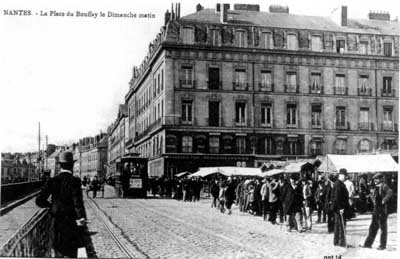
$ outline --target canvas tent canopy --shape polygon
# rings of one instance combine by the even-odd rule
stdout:
[[[262,173],[261,176],[264,177],[268,177],[282,173],[286,172],[285,171],[284,169],[273,169]]]
[[[312,165],[310,162],[306,162],[302,161],[304,162],[297,162],[291,163],[285,167],[285,173],[299,173],[303,171],[301,170],[306,170],[313,167],[313,163]]]
[[[348,173],[364,173],[387,172],[394,172],[398,171],[399,167],[398,165],[389,154],[363,155],[331,155],[326,155],[318,169],[319,172],[337,173],[341,168],[345,168]]]
[[[178,174],[174,175],[179,178],[180,177],[182,177],[191,173],[187,171],[183,171],[185,172],[182,172]]]
[[[189,177],[204,177],[213,174],[218,173],[222,174],[226,176],[261,176],[261,169],[259,168],[239,167],[202,167],[196,172],[190,175]]]

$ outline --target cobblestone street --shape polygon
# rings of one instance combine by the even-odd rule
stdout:
[[[222,214],[215,209],[211,209],[209,199],[203,199],[199,202],[193,203],[164,199],[113,199],[109,188],[105,199],[99,198],[95,199],[96,204],[87,198],[86,206],[90,223],[89,228],[97,256],[104,258],[125,257],[99,219],[100,215],[105,216],[118,237],[135,257],[144,258],[306,258],[324,258],[324,256],[342,256],[342,258],[391,258],[395,256],[396,224],[396,215],[391,215],[388,223],[389,227],[388,248],[385,252],[374,249],[366,249],[357,247],[364,240],[368,232],[371,215],[362,215],[349,222],[347,229],[348,240],[351,247],[347,249],[333,246],[333,235],[327,233],[326,224],[314,224],[312,232],[303,234],[286,233],[285,228],[278,225],[271,225],[260,218],[239,212],[235,205],[232,215]],[[374,248],[380,245],[375,241]]]

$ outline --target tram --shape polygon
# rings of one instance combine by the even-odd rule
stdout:
[[[147,165],[148,163],[147,159],[139,157],[137,153],[131,153],[124,156],[118,161],[117,166],[117,170],[115,186],[118,196],[123,197],[142,198],[146,198],[147,193],[148,177]]]

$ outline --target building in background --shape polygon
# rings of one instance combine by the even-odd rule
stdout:
[[[136,152],[149,159],[149,176],[172,175],[186,170],[193,171],[202,166],[258,166],[270,160],[312,157],[328,153],[341,154],[352,154],[397,149],[398,145],[399,35],[399,23],[390,19],[389,13],[370,12],[367,19],[352,19],[347,16],[347,7],[343,7],[333,14],[337,19],[322,17],[289,14],[289,7],[269,6],[269,12],[260,11],[260,5],[236,4],[232,7],[228,4],[217,4],[215,9],[204,9],[199,3],[194,13],[181,17],[180,4],[176,4],[175,11],[165,13],[165,24],[154,41],[149,44],[149,52],[139,67],[134,67],[129,91],[125,97],[128,108],[128,152]],[[108,141],[115,160],[117,152],[111,146],[116,147],[116,134]],[[120,124],[115,124],[111,132],[118,130]]]
[[[105,178],[106,173],[107,157],[108,139],[106,133],[101,133],[93,137],[89,137],[81,139],[79,145],[80,159],[79,163],[75,162],[75,164],[81,168],[76,170],[79,170],[80,172],[79,176],[82,178],[86,176],[91,179],[97,176],[101,179]]]
[[[129,130],[128,122],[128,118],[127,105],[123,104],[119,105],[118,114],[116,119],[112,125],[108,129],[108,155],[107,177],[114,177],[117,172],[117,165],[121,160],[122,156],[126,155],[126,143],[128,140],[128,128]]]
[[[32,161],[32,153],[13,153],[15,154],[7,153],[1,153],[1,184],[13,183],[39,180],[39,175],[37,169],[35,165]]]

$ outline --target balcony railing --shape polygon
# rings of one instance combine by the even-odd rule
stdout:
[[[194,80],[180,80],[180,88],[194,88],[196,85],[196,81]]]
[[[337,95],[348,95],[348,88],[346,87],[334,87],[334,94]]]
[[[318,122],[313,122],[309,123],[311,124],[311,128],[314,129],[322,129],[322,124],[321,120],[318,124]]]
[[[323,89],[324,91],[324,87],[321,85],[317,87],[313,87],[311,84],[309,87],[309,93],[312,94],[322,94],[324,93]]]
[[[335,128],[338,130],[349,130],[350,128],[350,123],[348,122],[343,123],[341,122],[335,122]]]
[[[396,124],[392,122],[385,122],[381,124],[381,127],[382,131],[396,131],[397,133],[398,129],[398,124]]]
[[[285,84],[285,93],[299,93],[299,85],[289,85]]]
[[[262,91],[273,92],[274,90],[274,84],[261,83],[260,81],[259,86],[260,91]]]
[[[358,88],[357,91],[358,96],[372,96],[372,90],[371,88],[361,89],[363,88]]]
[[[358,125],[358,129],[360,130],[373,131],[374,129],[374,125],[373,123],[365,122],[359,122]]]
[[[299,126],[300,124],[298,119],[296,122],[296,124],[290,124],[286,123],[286,128],[299,128]]]
[[[390,92],[385,90],[386,89],[381,89],[381,96],[384,97],[395,97],[395,89],[391,89],[391,90]]]
[[[233,88],[235,90],[248,90],[249,86],[250,85],[246,82],[232,82]]]
[[[213,90],[221,90],[222,88],[222,81],[207,81],[208,89]]]

